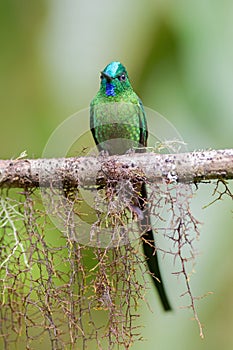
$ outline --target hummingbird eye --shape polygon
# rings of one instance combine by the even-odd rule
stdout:
[[[118,75],[118,80],[121,81],[125,81],[126,80],[126,76],[124,72],[123,75],[122,73],[119,77]]]

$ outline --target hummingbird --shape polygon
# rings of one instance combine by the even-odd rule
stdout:
[[[99,151],[106,152],[110,155],[117,155],[124,154],[134,147],[138,153],[143,151],[147,145],[148,133],[146,116],[142,102],[133,89],[130,82],[126,68],[119,62],[114,61],[107,65],[101,73],[100,76],[101,81],[99,90],[91,102],[90,107],[90,128],[96,145]],[[140,194],[138,197],[138,211],[141,223],[141,227],[147,227],[146,232],[142,232],[141,236],[143,249],[147,265],[154,284],[157,290],[162,304],[165,311],[172,310],[166,293],[159,266],[158,256],[155,245],[155,241],[152,229],[148,228],[150,225],[149,211],[147,203],[147,193],[145,181],[143,182],[140,189]]]

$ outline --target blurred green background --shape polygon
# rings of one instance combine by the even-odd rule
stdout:
[[[1,119],[0,158],[14,158],[26,149],[29,157],[40,157],[51,133],[66,118],[80,109],[86,108],[98,89],[99,83],[99,71],[112,60],[119,60],[127,67],[133,86],[146,105],[160,112],[176,127],[191,150],[232,147],[233,118],[233,23],[232,19],[233,1],[193,1],[146,0],[110,1],[58,0],[18,1],[0,1],[0,113]],[[168,290],[176,311],[167,315],[162,312],[153,289],[147,294],[153,313],[145,306],[141,307],[144,343],[135,344],[131,349],[170,349],[188,350],[200,349],[233,349],[233,276],[232,269],[233,261],[232,250],[233,244],[231,203],[227,200],[218,202],[205,210],[201,207],[211,201],[212,186],[202,185],[195,198],[194,212],[202,223],[199,247],[200,255],[197,260],[196,273],[192,278],[193,291],[197,296],[212,290],[214,294],[198,302],[199,317],[204,325],[205,339],[200,340],[196,323],[190,320],[192,313],[187,310],[180,310],[181,301],[178,295],[184,290],[184,283],[169,275],[167,279]]]

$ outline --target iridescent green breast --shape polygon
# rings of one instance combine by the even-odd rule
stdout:
[[[92,103],[91,108],[91,127],[94,138],[100,150],[106,150],[110,154],[123,154],[128,150],[132,148],[146,146],[147,132],[147,128],[144,111],[140,103],[122,102],[116,102],[103,103]]]

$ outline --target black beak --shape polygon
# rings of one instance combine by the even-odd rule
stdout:
[[[113,78],[109,76],[109,75],[104,72],[101,72],[101,76],[104,77],[107,81],[109,84],[111,82]]]

